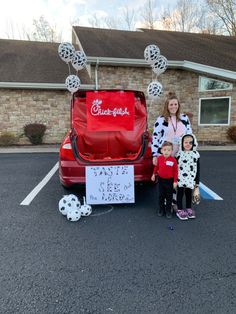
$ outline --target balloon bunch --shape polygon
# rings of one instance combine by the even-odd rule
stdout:
[[[150,64],[153,72],[158,76],[164,72],[167,68],[167,60],[164,56],[160,54],[160,50],[158,46],[151,44],[146,47],[144,51],[144,58],[146,62]],[[148,96],[152,99],[156,99],[160,97],[162,93],[163,88],[161,83],[157,81],[157,78],[156,80],[152,82],[148,85],[147,92]]]
[[[73,67],[76,71],[81,70],[85,67],[87,62],[87,58],[84,52],[82,51],[75,51],[75,49],[73,45],[67,42],[63,43],[61,43],[58,48],[58,53],[61,59],[68,64],[69,68],[69,74],[70,72],[70,66],[69,64],[71,63]],[[78,90],[81,84],[79,77],[76,75],[69,75],[66,79],[65,84],[67,88],[72,94]]]
[[[62,215],[66,216],[68,221],[72,221],[73,222],[77,221],[83,216],[89,216],[92,212],[92,207],[86,203],[86,200],[84,196],[83,199],[84,203],[82,206],[77,196],[73,194],[69,194],[71,195],[64,195],[60,201],[59,202],[59,210]]]

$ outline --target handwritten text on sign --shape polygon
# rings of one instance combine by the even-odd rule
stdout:
[[[126,203],[135,203],[134,192],[134,167],[131,165],[127,165],[121,166],[90,166],[86,167],[86,199],[88,204],[103,204]]]

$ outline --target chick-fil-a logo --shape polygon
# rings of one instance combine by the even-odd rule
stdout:
[[[125,115],[129,116],[130,114],[126,106],[123,110],[120,106],[120,108],[108,109],[110,108],[103,109],[101,108],[102,100],[96,99],[92,102],[91,111],[90,109],[91,115],[96,116],[114,116],[112,117],[121,116],[125,116]]]

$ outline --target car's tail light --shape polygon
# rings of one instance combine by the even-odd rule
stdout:
[[[75,160],[75,158],[73,152],[71,143],[70,138],[71,137],[67,136],[62,144],[60,148],[60,158],[64,160]]]
[[[152,147],[152,138],[149,134],[148,141],[148,143],[144,157],[145,158],[151,158],[152,156],[151,145]]]

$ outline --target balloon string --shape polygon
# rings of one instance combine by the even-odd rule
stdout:
[[[70,76],[71,74],[70,65],[71,64],[67,63],[68,64],[69,74]]]

